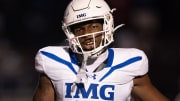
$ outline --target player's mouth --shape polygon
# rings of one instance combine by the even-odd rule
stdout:
[[[91,42],[86,42],[86,41],[81,45],[83,45],[83,49],[86,50],[90,50],[94,49],[94,42],[90,41]]]

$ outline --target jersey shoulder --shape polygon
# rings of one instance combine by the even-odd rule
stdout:
[[[44,70],[44,66],[45,62],[50,62],[48,61],[47,60],[46,56],[53,57],[58,57],[65,58],[69,57],[68,51],[69,47],[67,46],[47,46],[45,47],[44,47],[38,50],[37,54],[36,52],[35,61],[35,68],[38,72],[42,72],[43,74]]]
[[[122,65],[124,66],[120,69],[123,71],[130,73],[135,76],[138,76],[146,74],[148,71],[148,59],[146,55],[142,50],[134,48],[112,48],[112,49],[114,53],[114,62],[113,60],[114,65]]]

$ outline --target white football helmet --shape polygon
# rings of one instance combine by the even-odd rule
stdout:
[[[107,3],[103,0],[72,0],[67,7],[64,14],[64,18],[62,24],[62,28],[66,35],[68,39],[70,48],[71,48],[73,52],[80,54],[84,54],[93,55],[99,53],[100,53],[101,50],[106,47],[111,43],[113,42],[114,23],[112,13],[115,10],[113,9],[111,10]],[[75,36],[73,32],[71,31],[71,27],[72,25],[87,21],[94,20],[97,19],[101,19],[104,21],[103,26],[103,31],[99,32],[100,33],[104,32],[103,33],[105,34],[100,45],[97,47],[96,48],[94,44],[94,49],[86,51],[85,49],[84,51],[79,41],[78,37],[83,37],[86,35],[94,34],[99,33],[98,32],[87,34],[86,34],[82,36]],[[95,41],[95,37],[92,38],[94,38],[93,40]],[[96,35],[92,35],[94,36]],[[95,44],[95,42],[93,43]]]

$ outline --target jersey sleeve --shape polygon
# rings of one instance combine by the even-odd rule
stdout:
[[[141,62],[140,60],[138,64],[136,68],[135,66],[135,70],[133,71],[136,76],[138,76],[145,75],[148,71],[149,68],[148,59],[145,53],[144,52],[144,51],[138,49],[134,50],[137,51],[135,53],[139,56],[141,57]]]
[[[42,54],[40,52],[40,50],[39,50],[36,55],[35,58],[35,67],[36,71],[41,72],[39,73],[44,73],[44,69],[43,60]]]
[[[146,55],[142,50],[134,48],[130,48],[132,49],[126,49],[122,51],[120,55],[118,54],[120,56],[115,56],[118,57],[123,57],[121,58],[116,58],[119,59],[115,61],[118,61],[119,60],[121,64],[125,64],[127,66],[124,66],[121,70],[127,73],[131,76],[134,77],[145,75],[148,71],[149,66],[148,61],[148,59]]]
[[[149,68],[148,58],[147,57],[145,53],[141,50],[139,50],[142,57],[142,60],[140,65],[141,69],[140,67],[139,70],[137,72],[139,71],[139,74],[142,75],[146,74],[148,72]]]

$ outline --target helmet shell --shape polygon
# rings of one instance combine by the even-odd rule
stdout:
[[[81,22],[89,20],[91,20],[103,17],[105,14],[110,12],[110,8],[104,0],[72,0],[74,1],[70,2],[65,11],[64,16],[64,24],[65,22],[67,26]]]
[[[104,21],[103,26],[103,30],[105,34],[104,41],[102,45],[91,51],[85,53],[88,53],[93,54],[99,51],[103,48],[107,46],[111,43],[113,42],[113,38],[114,24],[112,13],[113,10],[111,10],[108,4],[103,0],[72,0],[68,5],[65,11],[64,16],[63,22],[62,24],[62,28],[66,35],[69,41],[70,48],[75,52],[78,53],[82,54],[86,52],[82,51],[84,50],[78,51],[77,47],[82,49],[79,43],[74,41],[77,41],[75,40],[72,41],[72,39],[76,37],[75,36],[73,32],[71,31],[70,26],[75,24],[91,20],[99,19],[103,19]]]

